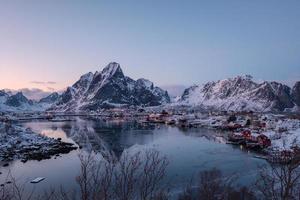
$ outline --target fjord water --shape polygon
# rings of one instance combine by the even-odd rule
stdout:
[[[114,121],[106,122],[99,119],[74,118],[72,121],[58,122],[38,121],[22,123],[26,127],[31,128],[34,132],[56,138],[62,138],[63,141],[76,143],[83,147],[81,151],[92,150],[99,151],[102,147],[111,150],[118,156],[121,156],[123,151],[130,151],[141,150],[147,148],[155,148],[168,158],[170,163],[167,172],[167,179],[174,191],[178,191],[183,186],[189,183],[201,171],[216,168],[220,169],[224,174],[229,175],[233,174],[239,176],[239,184],[246,185],[250,185],[255,180],[258,169],[266,162],[253,157],[252,153],[242,151],[237,147],[225,144],[224,139],[221,137],[224,133],[206,129],[180,129],[176,127],[161,125],[144,125],[134,122]],[[2,183],[10,170],[12,175],[16,178],[18,182],[26,184],[26,188],[30,190],[33,189],[37,193],[62,186],[67,190],[78,189],[75,178],[80,174],[80,162],[78,156],[80,150],[76,150],[59,157],[40,161],[29,161],[25,163],[18,161],[11,162],[9,167],[4,168],[0,166],[0,170],[3,174],[0,177],[0,182]],[[35,185],[28,183],[33,179],[37,177],[45,177],[45,180]]]

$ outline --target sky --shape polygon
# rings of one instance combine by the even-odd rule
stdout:
[[[105,1],[53,0],[45,1],[33,0],[0,0],[0,88],[8,88],[12,89],[31,88],[39,89],[49,92],[63,89],[72,84],[84,73],[99,71],[110,62],[114,61],[120,63],[125,75],[135,79],[143,77],[153,81],[156,85],[168,87],[177,86],[187,86],[198,83],[230,77],[243,74],[249,74],[260,80],[274,80],[290,83],[300,79],[300,0],[253,0],[249,1],[239,0],[209,0],[205,1],[197,0],[150,0],[109,0]]]

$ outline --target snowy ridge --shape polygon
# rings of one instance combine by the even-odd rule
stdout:
[[[219,110],[244,111],[256,111],[260,112],[275,111],[283,111],[286,109],[292,109],[296,104],[292,99],[291,88],[280,83],[274,82],[267,82],[257,83],[253,81],[251,76],[247,75],[245,76],[239,76],[232,78],[216,81],[209,82],[203,85],[195,85],[185,90],[182,96],[175,103],[175,105],[201,106],[204,108],[211,108]]]
[[[13,95],[13,94],[5,92],[4,90],[0,90],[0,111],[3,112],[10,112],[35,111],[42,111],[49,107],[49,104],[45,103],[41,103],[41,104],[35,101],[27,99],[23,94],[22,92],[19,92]]]

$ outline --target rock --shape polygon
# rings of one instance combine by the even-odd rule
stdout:
[[[9,165],[9,163],[5,163],[4,165],[3,163],[3,167],[8,167]]]
[[[29,100],[24,96],[22,92],[19,92],[14,95],[10,96],[5,103],[5,104],[9,106],[18,107],[22,105],[23,104],[30,104],[28,105],[32,104],[31,100]]]
[[[44,98],[40,99],[39,103],[53,103],[59,98],[59,94],[56,92],[53,93],[48,96]]]
[[[294,102],[297,106],[300,106],[300,81],[296,82],[296,83],[292,89],[292,91],[291,95]]]

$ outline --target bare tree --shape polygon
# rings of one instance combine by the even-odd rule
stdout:
[[[161,183],[164,178],[166,174],[166,169],[169,163],[168,159],[164,156],[161,156],[159,152],[155,150],[147,150],[145,153],[145,157],[144,159],[145,161],[142,167],[142,173],[140,177],[140,199],[143,200],[152,200],[156,198],[157,193],[163,193],[163,189]]]
[[[280,164],[276,163],[270,163],[270,165],[262,167],[262,168],[259,174],[259,177],[255,185],[261,196],[266,200],[270,199],[275,200],[291,200],[300,198],[300,194],[299,190],[300,186],[300,167],[299,169],[300,161],[300,157],[296,150],[296,153],[289,153],[288,155],[281,155],[281,159],[286,162]],[[278,160],[278,158],[274,158],[274,160]],[[286,156],[289,158],[284,157]]]
[[[114,174],[115,181],[115,185],[114,190],[116,199],[123,200],[127,200],[134,199],[134,196],[137,189],[136,187],[140,177],[139,176],[140,169],[142,165],[140,154],[140,152],[135,153],[131,156],[130,154],[125,152],[125,153],[121,158],[118,164],[118,167]]]
[[[113,199],[118,200],[168,200],[168,193],[166,188],[163,184],[163,179],[165,178],[166,170],[169,162],[166,157],[161,155],[157,150],[152,149],[141,152],[133,152],[135,153],[124,152],[118,160],[111,151],[102,152],[101,157],[99,154],[91,153],[87,154],[82,152],[79,156],[80,162],[80,175],[75,178],[80,188],[80,192],[77,197],[75,191],[65,191],[63,187],[58,190],[53,188],[47,191],[42,195],[36,195],[35,200],[69,200],[73,199],[88,200],[109,200]],[[0,187],[0,200],[32,200],[33,198],[32,194],[25,193],[25,187],[18,185],[16,180],[11,176],[9,180],[10,184]]]
[[[215,168],[214,169],[201,172],[198,178],[198,185],[196,185],[194,191],[190,183],[187,187],[186,187],[181,195],[180,194],[178,200],[254,200],[256,199],[253,193],[249,189],[245,187],[239,188],[232,186],[236,179],[234,175],[227,176],[227,177],[223,175],[221,171]]]
[[[93,196],[92,191],[94,188],[93,181],[92,183],[94,176],[98,176],[98,168],[97,166],[94,158],[94,154],[91,153],[86,156],[84,154],[80,154],[79,157],[81,164],[81,172],[80,176],[76,177],[76,181],[77,181],[80,187],[81,197],[82,200],[87,200],[92,198],[89,197]]]
[[[14,194],[11,187],[10,187],[6,185],[1,185],[0,192],[0,199],[3,200],[10,200],[14,198]]]
[[[80,186],[82,200],[108,200],[112,199],[123,200],[143,200],[166,199],[167,197],[166,191],[162,184],[162,182],[165,177],[168,161],[166,157],[161,155],[157,150],[151,149],[144,152],[136,152],[134,153],[124,152],[120,158],[118,159],[114,156],[112,152],[102,152],[103,159],[95,159],[96,154],[84,155],[80,155],[81,165],[81,174],[76,178]]]
[[[15,179],[11,173],[11,171],[9,171],[5,181],[0,187],[0,199],[7,200],[31,200],[33,196],[34,192],[34,189],[29,192],[25,192],[25,184],[19,184],[16,179]]]
[[[61,186],[59,190],[52,188],[51,188],[47,191],[43,192],[45,193],[34,198],[32,199],[37,200],[72,200],[79,199],[76,196],[76,190],[67,192],[62,186]]]

